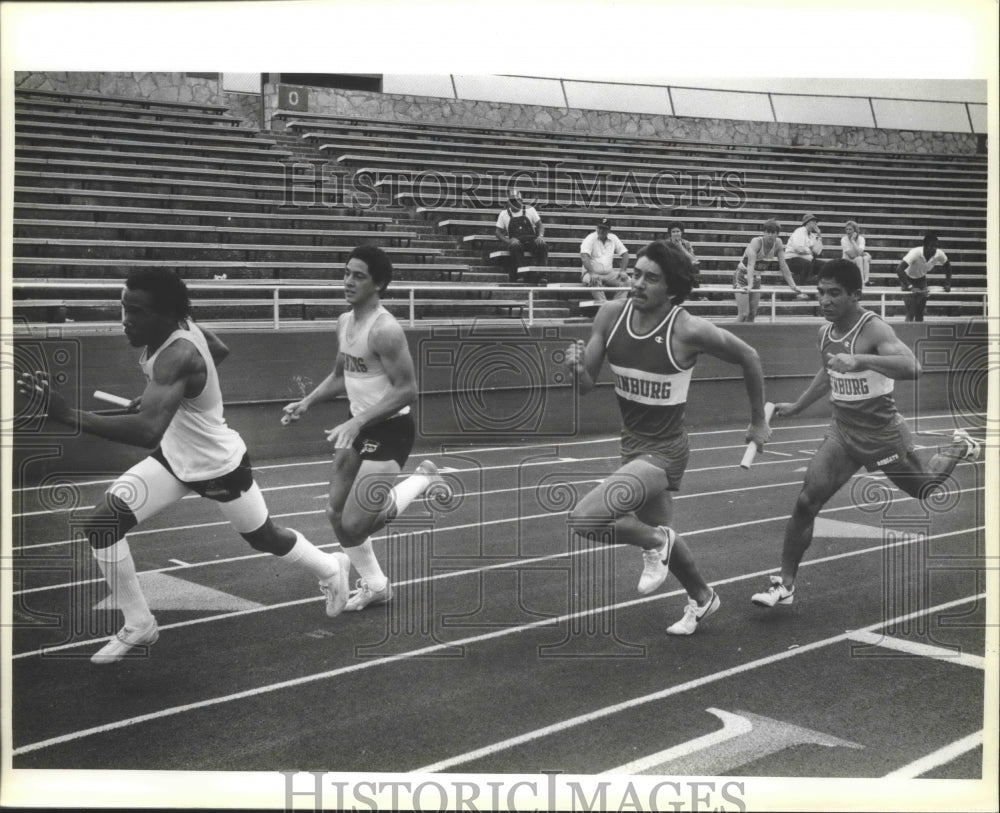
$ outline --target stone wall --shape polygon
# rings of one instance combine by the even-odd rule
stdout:
[[[19,72],[15,74],[15,88],[99,94],[103,95],[164,101],[191,102],[203,104],[224,104],[221,92],[220,75],[207,73],[153,72],[51,72]]]
[[[501,127],[512,132],[541,130],[600,135],[629,135],[744,144],[839,146],[893,152],[913,153],[976,154],[978,137],[970,133],[954,133],[680,117],[437,98],[321,88],[309,88],[309,112],[388,119],[393,121],[436,122],[464,125]],[[258,95],[222,92],[220,74],[188,73],[19,72],[15,76],[15,87],[88,93],[157,100],[229,105],[232,114],[254,129],[262,124]],[[265,87],[265,127],[269,127],[277,101],[277,86],[268,83]]]
[[[461,125],[502,127],[513,132],[538,130],[605,135],[656,137],[743,144],[823,146],[842,146],[892,152],[917,153],[976,154],[977,140],[975,134],[920,131],[905,131],[870,128],[680,117],[465,100],[447,99],[309,87],[309,112],[387,119],[394,121],[437,122]],[[277,87],[266,86],[266,117],[269,122],[277,101]],[[275,121],[275,129],[283,125]]]
[[[261,99],[260,94],[223,91],[220,103],[228,107],[231,115],[242,120],[246,125],[255,129],[262,129]]]

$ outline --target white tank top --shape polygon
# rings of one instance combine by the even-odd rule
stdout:
[[[356,320],[354,312],[350,311],[339,318],[337,328],[339,351],[343,356],[345,385],[352,416],[357,415],[381,401],[391,389],[392,385],[378,357],[370,347],[370,333],[376,322],[384,316],[392,318],[385,306],[380,306],[360,323]],[[411,407],[405,406],[391,417],[408,414]]]
[[[183,398],[161,441],[160,448],[178,478],[186,482],[211,479],[229,473],[235,469],[246,452],[246,446],[240,435],[226,424],[223,414],[223,404],[217,371],[204,335],[193,322],[188,321],[170,335],[151,357],[147,358],[145,350],[140,360],[140,365],[147,379],[151,380],[156,359],[169,346],[179,340],[189,341],[195,346],[205,361],[207,376],[202,392],[194,398]]]

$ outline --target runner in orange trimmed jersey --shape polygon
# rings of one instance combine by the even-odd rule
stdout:
[[[688,459],[688,439],[683,417],[692,371],[699,356],[704,353],[741,367],[749,397],[751,421],[746,438],[762,445],[771,435],[764,416],[764,382],[757,351],[732,334],[686,311],[681,305],[691,290],[695,272],[689,258],[677,247],[654,242],[642,250],[636,263],[629,298],[605,303],[596,316],[588,343],[578,342],[568,347],[566,365],[576,373],[579,392],[584,395],[592,389],[605,358],[610,365],[622,418],[621,467],[583,498],[570,515],[571,528],[606,531],[613,544],[631,544],[643,550],[644,568],[637,588],[647,595],[662,585],[670,571],[674,573],[690,597],[682,618],[666,630],[671,635],[689,635],[719,607],[719,597],[699,573],[688,545],[673,529],[673,492],[678,490]]]
[[[859,304],[863,285],[861,272],[853,260],[837,259],[824,265],[817,284],[819,307],[827,323],[820,330],[819,344],[823,365],[795,403],[777,403],[773,417],[793,417],[827,394],[833,407],[833,419],[824,441],[810,462],[802,488],[784,533],[781,576],[772,576],[768,590],[752,595],[752,603],[767,608],[794,602],[794,582],[800,562],[811,543],[815,518],[824,505],[863,465],[869,471],[881,470],[890,480],[908,494],[921,500],[943,484],[960,460],[978,460],[981,444],[962,430],[956,431],[949,446],[932,457],[925,468],[917,457],[910,430],[896,408],[893,393],[895,380],[916,379],[921,373],[919,362],[886,322]]]

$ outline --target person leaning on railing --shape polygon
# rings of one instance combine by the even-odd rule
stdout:
[[[950,261],[944,252],[940,249],[937,234],[929,231],[924,236],[922,245],[909,250],[896,269],[904,292],[903,300],[906,313],[905,322],[922,322],[928,296],[927,273],[939,266],[946,273],[945,292],[951,292],[951,268]]]
[[[784,249],[779,234],[779,225],[776,220],[770,219],[763,224],[763,234],[752,238],[746,249],[734,275],[733,287],[737,290],[735,296],[738,311],[737,322],[754,322],[759,305],[761,281],[759,272],[756,267],[758,262],[764,260],[776,260],[783,276],[793,293],[801,295],[785,257]]]

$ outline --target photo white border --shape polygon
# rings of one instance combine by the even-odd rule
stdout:
[[[0,99],[3,302],[3,316],[9,317],[13,186],[13,74],[22,70],[159,71],[253,71],[508,74],[692,84],[699,78],[760,77],[764,89],[781,90],[781,77],[852,78],[859,80],[980,79],[988,80],[990,177],[989,181],[988,248],[992,316],[996,318],[998,225],[997,214],[997,4],[988,0],[911,1],[867,0],[813,3],[706,0],[702,2],[571,2],[515,0],[489,4],[478,2],[301,2],[145,3],[0,3]],[[279,774],[10,770],[10,635],[3,635],[3,722],[0,731],[0,806],[116,807],[281,808],[285,779]],[[996,810],[996,784],[927,780],[774,780],[746,778],[747,804],[755,810]],[[987,651],[987,720],[997,722],[997,571],[989,573],[991,627]],[[986,766],[997,764],[997,730],[986,730]],[[990,543],[996,556],[996,501],[987,499]],[[11,415],[10,370],[3,369],[2,410]],[[996,449],[987,468],[987,493],[997,494]],[[10,493],[2,494],[3,535],[9,540]],[[992,420],[998,403],[997,370],[993,368],[989,388]],[[4,613],[8,611],[10,572],[3,571]],[[10,449],[1,444],[7,483]],[[311,801],[302,797],[295,806],[311,810]],[[452,774],[433,777],[441,782],[462,778]],[[508,782],[538,777],[502,776]]]

